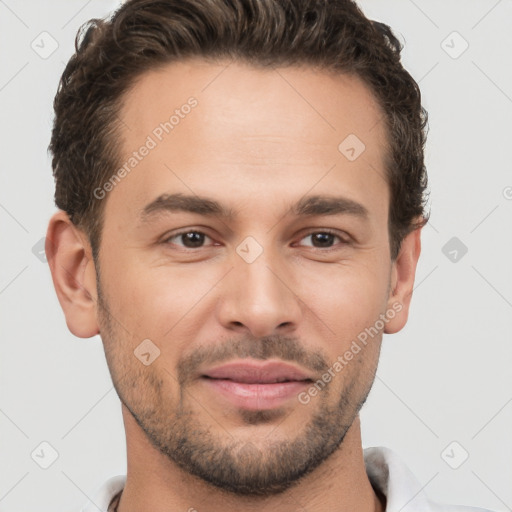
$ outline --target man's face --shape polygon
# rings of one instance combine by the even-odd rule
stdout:
[[[241,494],[265,494],[281,492],[324,461],[339,446],[371,389],[379,355],[383,327],[355,352],[353,341],[390,309],[391,266],[388,231],[389,190],[384,177],[385,135],[381,112],[368,89],[356,77],[332,76],[310,69],[286,68],[261,70],[236,63],[215,65],[197,60],[171,65],[143,75],[125,98],[122,113],[122,164],[138,151],[137,161],[105,197],[105,218],[99,259],[100,267],[98,323],[112,377],[120,398],[154,446],[184,469],[219,487]],[[193,212],[174,208],[168,198],[176,193],[217,202],[230,216],[208,213],[206,208]],[[305,204],[312,195],[336,199],[337,212],[329,215],[318,200]],[[276,366],[271,374],[261,365],[283,361],[299,371],[297,375]],[[334,364],[349,351],[354,355],[341,369]],[[172,129],[161,127],[175,113]],[[269,375],[290,381],[275,385]],[[309,392],[319,378],[324,384]],[[246,363],[236,369],[225,363]],[[331,368],[331,379],[321,377]]]

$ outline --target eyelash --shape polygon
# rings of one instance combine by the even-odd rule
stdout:
[[[320,233],[333,235],[339,239],[341,245],[349,245],[350,241],[344,238],[333,230],[329,229],[315,229],[304,234],[300,240],[312,235]],[[166,238],[161,242],[165,245],[171,245],[169,241],[182,235],[189,233],[198,233],[204,235],[209,238],[212,239],[209,235],[199,230],[191,229],[187,229],[174,234]],[[328,252],[340,249],[338,247],[329,247],[325,248],[319,247],[315,247],[309,246],[313,249],[316,249],[322,252]],[[204,247],[193,248],[189,248],[180,246],[180,250],[187,252],[194,252],[199,249],[203,249]]]

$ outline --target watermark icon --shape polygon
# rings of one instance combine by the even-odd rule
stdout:
[[[41,262],[46,263],[47,261],[47,257],[45,249],[46,237],[42,237],[38,242],[36,242],[32,248],[32,252],[36,258],[38,258]]]
[[[350,134],[338,145],[338,149],[350,162],[354,161],[365,151],[366,147],[364,143],[354,134]]]
[[[453,263],[458,263],[465,255],[468,251],[468,247],[457,237],[452,237],[441,249],[442,253]]]
[[[59,46],[57,41],[51,34],[46,31],[42,31],[31,43],[31,47],[34,52],[41,58],[46,60],[56,51]]]
[[[106,194],[111,191],[154,149],[157,147],[158,143],[162,141],[191,111],[198,103],[197,98],[191,97],[179,109],[175,109],[173,114],[166,121],[162,122],[154,128],[151,134],[147,136],[145,141],[123,164],[101,187],[97,187],[93,192],[94,197],[100,200],[105,198]]]
[[[144,339],[136,348],[134,351],[134,355],[146,366],[151,365],[160,355],[160,349],[149,339]]]
[[[512,200],[512,186],[508,186],[504,188],[502,193],[503,193],[504,198],[508,200]]]
[[[469,453],[467,451],[460,443],[456,441],[452,441],[441,453],[441,457],[446,463],[449,466],[453,469],[457,469],[464,464],[469,457]]]
[[[457,59],[468,49],[469,45],[468,41],[457,31],[452,31],[441,43],[441,48],[453,59]]]
[[[31,458],[43,469],[47,469],[58,459],[59,455],[56,449],[47,441],[43,441],[33,450],[31,454]]]
[[[248,236],[237,246],[236,251],[238,255],[248,263],[254,262],[263,252],[263,248],[252,236]]]
[[[345,351],[343,355],[339,355],[336,360],[319,379],[306,390],[298,394],[297,398],[300,403],[304,405],[308,404],[314,396],[324,389],[328,383],[348,365],[351,360],[367,345],[369,338],[372,339],[382,331],[387,323],[395,317],[403,308],[402,303],[396,302],[384,313],[380,314],[378,319],[374,322],[373,326],[367,327],[357,335],[357,340],[353,340],[348,350]]]

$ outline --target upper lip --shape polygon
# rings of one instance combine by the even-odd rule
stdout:
[[[228,379],[237,382],[252,384],[262,384],[289,381],[301,381],[312,380],[312,377],[304,371],[291,364],[279,361],[261,363],[254,361],[243,361],[237,360],[206,370],[202,375],[210,378],[219,379]]]

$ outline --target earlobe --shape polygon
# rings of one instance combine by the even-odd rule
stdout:
[[[407,322],[409,309],[413,291],[416,269],[421,250],[421,228],[417,228],[410,233],[403,239],[398,256],[392,265],[391,275],[390,292],[388,300],[388,311],[394,310],[394,316],[386,324],[384,331],[387,334],[395,333],[401,330]]]
[[[74,335],[83,338],[89,338],[99,333],[96,313],[97,309],[96,274],[89,244],[86,237],[70,220],[67,214],[60,209],[50,220],[47,232],[45,248],[54,286],[69,329]]]

